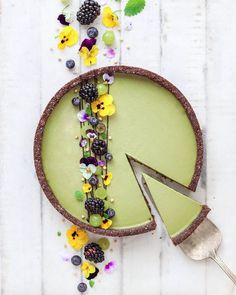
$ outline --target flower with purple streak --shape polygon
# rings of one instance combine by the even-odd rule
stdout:
[[[108,273],[112,273],[116,268],[116,264],[115,261],[110,261],[109,263],[105,265],[104,270],[104,271]]]
[[[82,111],[78,112],[77,117],[79,121],[83,123],[84,122],[88,121],[89,119],[89,115],[84,111],[86,110],[80,110]]]

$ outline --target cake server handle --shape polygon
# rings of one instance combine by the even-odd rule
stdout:
[[[213,252],[212,252],[209,258],[210,258],[216,262],[220,267],[227,275],[232,281],[236,286],[236,276],[223,261],[217,254],[215,251]]]

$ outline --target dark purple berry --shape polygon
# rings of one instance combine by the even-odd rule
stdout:
[[[107,153],[105,156],[105,158],[107,161],[111,161],[113,158],[112,154],[111,153]]]
[[[97,177],[95,175],[91,176],[91,178],[89,180],[89,184],[93,185],[91,186],[96,186],[98,183],[99,182]]]
[[[71,263],[76,266],[79,266],[81,264],[82,260],[80,256],[76,255],[74,255],[71,259]]]
[[[104,253],[100,246],[98,244],[94,243],[90,243],[86,245],[84,249],[84,253],[85,259],[91,261],[95,263],[99,263],[104,261],[105,257],[104,258]]]
[[[89,29],[88,27],[87,34],[89,38],[96,38],[98,35],[98,30],[94,27],[90,27]]]
[[[98,139],[94,139],[91,147],[92,152],[96,155],[101,156],[107,153],[107,145],[105,141],[103,140]]]
[[[79,292],[84,293],[87,289],[87,284],[82,282],[78,285],[78,287],[77,288]]]
[[[114,217],[115,215],[115,210],[111,208],[109,208],[105,211],[105,215],[106,214],[108,219],[110,219]]]
[[[69,69],[73,69],[75,66],[75,61],[71,59],[69,60],[67,60],[66,63],[66,67]]]
[[[99,122],[99,120],[95,117],[90,117],[89,121],[92,126],[97,126]]]
[[[77,107],[79,107],[81,102],[79,97],[74,97],[72,100],[72,104]]]

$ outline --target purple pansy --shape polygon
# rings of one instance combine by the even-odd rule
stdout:
[[[89,164],[94,164],[92,165],[98,166],[98,162],[96,158],[94,157],[90,157],[84,158],[85,157],[81,158],[80,163],[81,165],[82,163],[86,164],[87,167]]]
[[[87,146],[88,142],[86,138],[81,138],[80,143],[79,144],[81,148],[83,148]]]
[[[116,264],[115,261],[110,261],[109,263],[105,265],[104,270],[104,271],[108,273],[112,273],[116,268]]]
[[[67,27],[70,23],[66,21],[66,16],[64,14],[60,14],[57,19],[62,25],[67,25]]]
[[[92,47],[96,44],[96,40],[95,38],[91,38],[89,39],[87,38],[82,41],[84,42],[82,42],[79,50],[81,50],[82,47],[87,47],[89,51],[93,48]]]
[[[84,111],[86,110],[80,110],[82,111],[78,112],[77,117],[79,121],[83,123],[84,122],[88,121],[89,119],[89,115]]]
[[[93,139],[97,138],[97,135],[96,131],[95,131],[92,129],[87,129],[86,131],[86,135],[89,139]]]
[[[106,82],[108,84],[112,84],[114,81],[114,76],[111,74],[105,73],[104,75],[103,73],[103,78],[104,82]]]

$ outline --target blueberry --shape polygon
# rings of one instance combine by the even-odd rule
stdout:
[[[71,259],[71,263],[76,266],[79,266],[81,264],[82,260],[80,256],[76,255],[74,255]]]
[[[92,126],[97,126],[99,122],[99,120],[95,117],[90,117],[89,121]]]
[[[113,218],[115,215],[115,210],[111,208],[108,208],[105,212],[108,217],[108,219]]]
[[[80,98],[78,97],[74,97],[72,100],[72,104],[77,107],[81,106],[80,105]]]
[[[105,158],[107,161],[111,161],[113,158],[112,154],[111,153],[107,153],[105,156]]]
[[[75,66],[75,61],[71,59],[69,60],[67,60],[66,63],[66,67],[69,69],[73,69]]]
[[[94,27],[90,27],[89,29],[88,27],[87,34],[89,38],[96,38],[98,35],[98,30]]]
[[[91,186],[96,186],[98,184],[98,180],[96,176],[91,176],[91,178],[89,180],[89,184],[93,185]]]
[[[86,283],[81,282],[78,286],[77,288],[79,292],[83,292],[82,293],[86,291],[87,290],[87,286]]]

